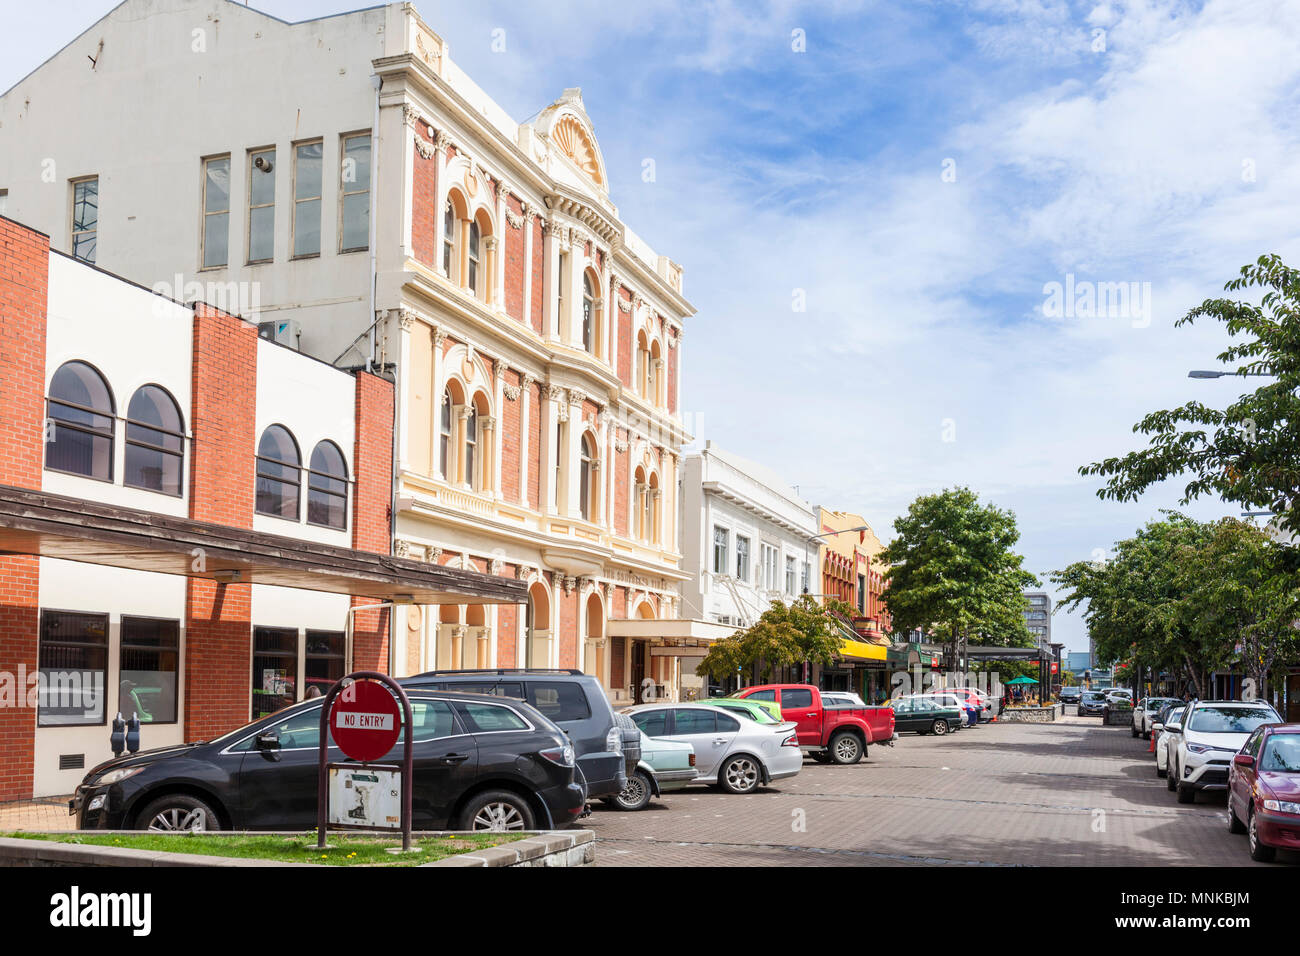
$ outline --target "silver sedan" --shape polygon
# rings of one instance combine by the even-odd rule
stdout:
[[[787,725],[760,724],[737,713],[706,705],[678,703],[655,703],[623,709],[648,737],[688,742],[694,747],[698,777],[692,782],[716,785],[733,794],[753,793],[760,785],[796,775],[802,767],[802,756],[794,730]]]

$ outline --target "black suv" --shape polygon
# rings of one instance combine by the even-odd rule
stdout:
[[[596,677],[575,669],[487,669],[431,671],[399,680],[407,688],[429,688],[486,694],[525,700],[562,729],[570,738],[591,799],[615,796],[625,789],[641,758],[640,732],[630,718],[615,713]]]

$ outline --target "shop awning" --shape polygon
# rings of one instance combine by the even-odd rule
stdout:
[[[605,621],[606,633],[610,636],[618,636],[647,639],[666,639],[692,641],[706,644],[730,636],[738,631],[738,627],[706,621],[685,619],[611,619]]]
[[[390,556],[180,518],[0,484],[0,553],[33,555],[129,569],[203,578],[229,584],[262,584],[358,596],[403,604],[519,604],[527,601],[527,585],[521,581]]]
[[[889,649],[886,645],[869,644],[865,642],[841,639],[839,652],[841,656],[860,660],[887,661]]]

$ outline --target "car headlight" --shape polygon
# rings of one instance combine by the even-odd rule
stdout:
[[[92,785],[109,785],[118,783],[139,773],[145,769],[143,765],[134,767],[122,768],[110,771],[97,778]]]
[[[1300,815],[1300,803],[1285,801],[1280,801],[1266,798],[1263,802],[1264,809],[1275,812],[1280,812]]]
[[[1201,754],[1209,752],[1216,749],[1205,745],[1190,743],[1187,744],[1187,750],[1192,753]]]

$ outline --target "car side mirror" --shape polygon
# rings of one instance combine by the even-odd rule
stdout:
[[[1234,756],[1233,762],[1235,766],[1246,768],[1254,767],[1255,763],[1255,758],[1248,754],[1238,754]]]
[[[1157,732],[1163,730],[1164,725],[1158,722],[1153,722],[1152,727],[1152,732]]]
[[[280,740],[278,734],[274,732],[265,732],[258,735],[255,739],[256,747],[260,750],[273,750],[278,751],[281,747]]]
[[[1180,733],[1182,729],[1182,725],[1178,723],[1172,723],[1167,725],[1164,729],[1165,729],[1172,733]]]

